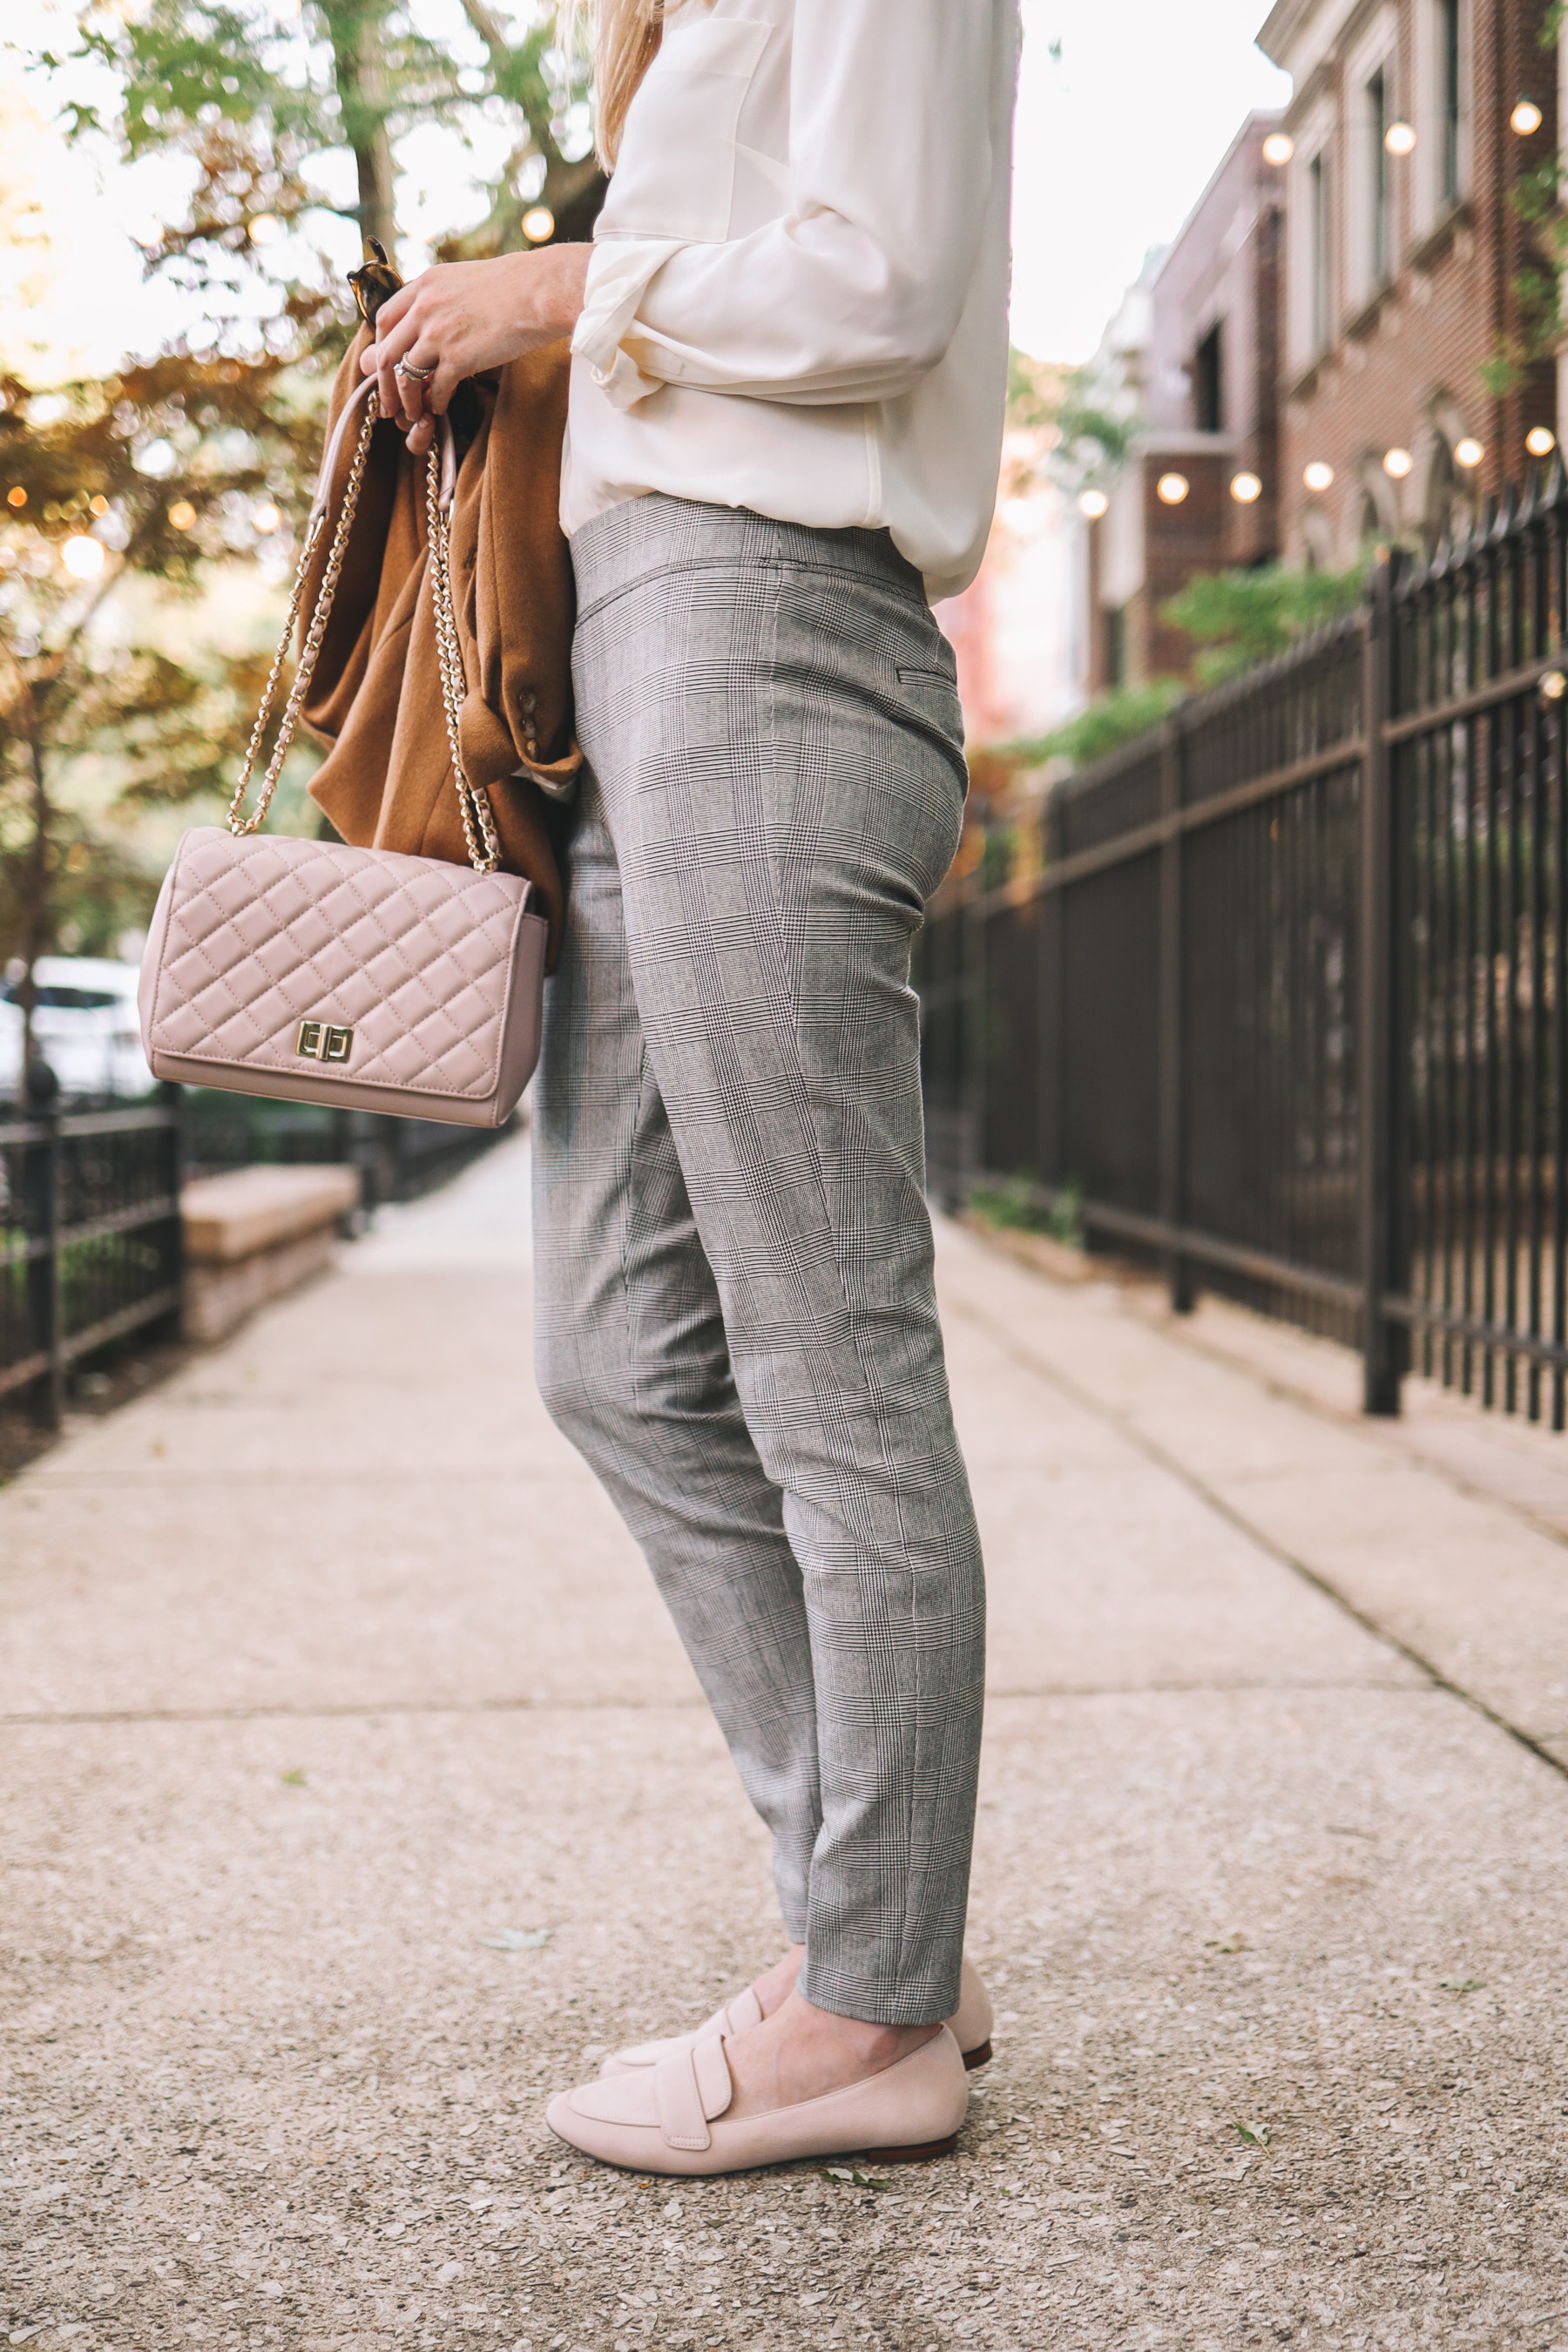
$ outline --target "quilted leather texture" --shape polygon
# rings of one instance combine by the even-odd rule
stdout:
[[[315,1070],[296,1047],[300,1021],[322,1021],[354,1032],[349,1060],[331,1078],[477,1101],[496,1090],[521,922],[528,916],[531,885],[505,873],[487,876],[442,861],[280,836],[234,837],[221,828],[202,826],[184,835],[164,887],[166,900],[151,939],[144,1034],[150,1061],[163,1055],[295,1078]]]

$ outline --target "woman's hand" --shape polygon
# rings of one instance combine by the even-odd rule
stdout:
[[[405,425],[410,453],[422,456],[434,436],[434,418],[445,414],[456,386],[463,379],[571,334],[581,310],[591,245],[563,244],[483,261],[434,266],[390,298],[376,314],[375,341],[362,355],[362,372],[377,374],[381,414]],[[435,373],[425,379],[397,373],[398,362]]]

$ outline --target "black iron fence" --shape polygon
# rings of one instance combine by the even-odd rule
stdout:
[[[173,1327],[180,1308],[180,1120],[177,1106],[162,1102],[151,1106],[86,1111],[51,1111],[0,1121],[0,1399],[26,1391],[44,1420],[58,1423],[69,1369],[82,1358],[160,1323]]]
[[[1471,540],[1420,567],[1395,554],[1376,565],[1363,610],[1278,663],[1181,707],[1162,728],[1056,790],[1038,825],[987,843],[978,866],[939,896],[919,947],[929,1160],[933,1189],[952,1199],[994,1187],[1162,1264],[1179,1308],[1202,1284],[1363,1349],[1368,1411],[1394,1412],[1408,1363],[1491,1402],[1563,1426],[1568,1354],[1568,481],[1558,460],[1549,479],[1487,511]]]

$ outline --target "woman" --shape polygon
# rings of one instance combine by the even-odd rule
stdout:
[[[616,169],[594,243],[430,270],[384,306],[366,363],[418,453],[460,379],[568,333],[574,354],[562,506],[579,592],[573,677],[588,775],[573,844],[569,940],[549,993],[535,1127],[538,1376],[549,1410],[592,1465],[643,1548],[772,1841],[789,1953],[703,2029],[611,2060],[603,2078],[552,2101],[554,2131],[591,2155],[648,2171],[696,2173],[864,2148],[884,2161],[951,2147],[989,2021],[983,1987],[961,1969],[982,1709],[984,1591],[972,1504],[949,1409],[926,1209],[910,940],[958,843],[966,777],[952,656],[929,611],[978,568],[994,499],[1004,397],[1015,0],[600,0],[595,36],[602,147]]]

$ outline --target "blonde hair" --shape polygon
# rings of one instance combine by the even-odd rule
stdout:
[[[572,19],[572,34],[585,16],[590,33],[595,100],[595,143],[605,170],[614,169],[627,110],[660,41],[667,0],[571,0],[562,13]]]

